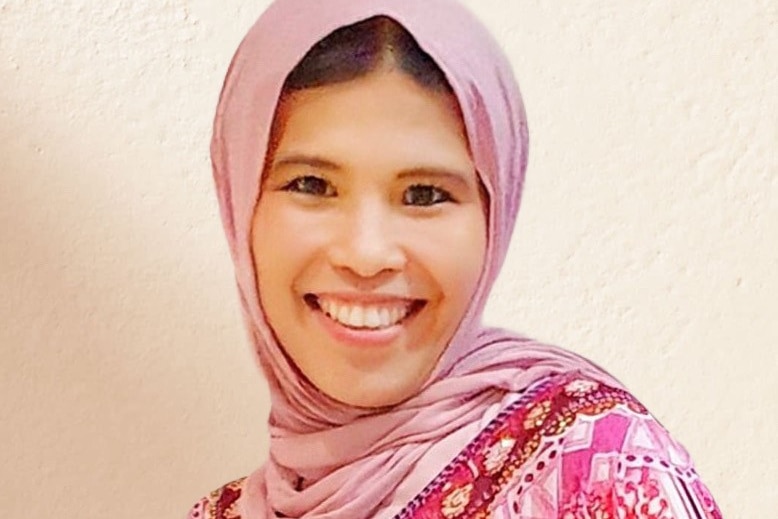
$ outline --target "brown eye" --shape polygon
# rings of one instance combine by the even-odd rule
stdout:
[[[328,197],[335,196],[335,188],[327,181],[319,177],[311,175],[306,175],[295,178],[284,186],[281,190],[317,196],[321,196]]]
[[[409,187],[403,194],[403,202],[405,205],[422,206],[430,206],[445,202],[453,202],[454,200],[448,191],[433,185],[418,184]]]

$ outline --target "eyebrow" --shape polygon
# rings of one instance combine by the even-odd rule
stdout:
[[[418,167],[405,170],[399,173],[398,177],[402,179],[424,178],[443,179],[459,184],[461,187],[466,188],[472,187],[473,183],[468,180],[467,175],[460,171],[436,167]]]
[[[471,187],[472,183],[468,179],[468,174],[457,169],[451,169],[443,167],[433,166],[419,166],[402,170],[398,175],[399,179],[428,178],[432,178],[445,179],[459,184],[464,187]],[[339,171],[343,169],[341,165],[322,157],[300,154],[294,154],[281,158],[273,163],[273,169],[285,167],[298,166],[305,166],[313,168],[334,171]]]
[[[306,166],[319,169],[332,170],[338,170],[343,169],[337,164],[321,157],[298,154],[293,154],[273,162],[273,168],[287,167],[292,166]]]

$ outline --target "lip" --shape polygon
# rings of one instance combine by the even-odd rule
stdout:
[[[413,306],[408,315],[399,322],[389,327],[380,329],[356,329],[345,326],[328,317],[317,304],[318,294],[306,294],[303,298],[315,321],[320,326],[335,340],[340,343],[356,347],[377,347],[386,346],[396,341],[426,304],[425,300],[414,299],[383,295],[371,294],[343,294],[321,293],[327,297],[349,304],[388,304],[401,302],[406,303],[410,302]]]

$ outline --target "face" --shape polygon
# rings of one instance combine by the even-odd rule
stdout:
[[[401,72],[383,71],[345,83],[304,90],[285,97],[278,108],[270,152],[253,221],[252,246],[262,308],[280,344],[301,372],[322,392],[340,402],[359,407],[380,407],[396,404],[414,395],[431,373],[468,307],[482,270],[486,246],[486,213],[456,100],[450,95],[428,91]]]

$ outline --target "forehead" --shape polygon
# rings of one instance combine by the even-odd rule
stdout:
[[[423,156],[429,161],[472,162],[464,125],[456,98],[450,94],[432,91],[423,87],[403,73],[391,70],[378,72],[350,81],[299,91],[281,97],[276,114],[271,142],[270,156],[278,156],[285,153],[317,153],[351,157],[355,160],[390,156],[416,158]]]

